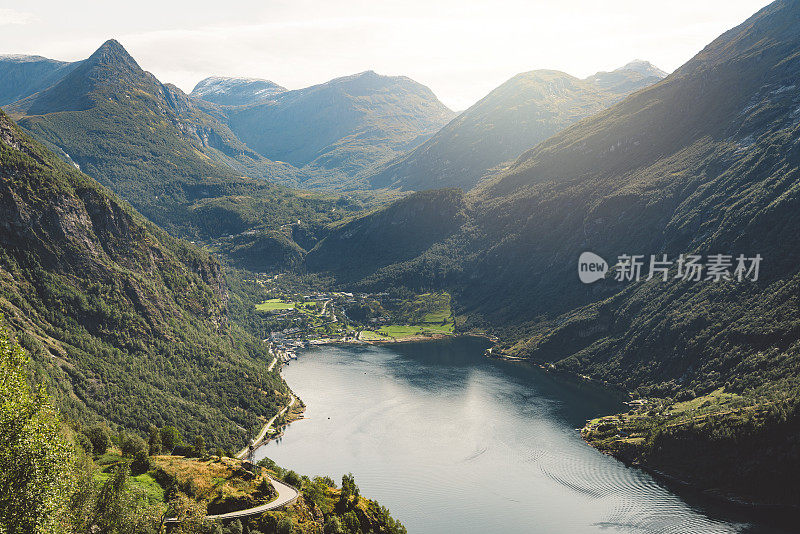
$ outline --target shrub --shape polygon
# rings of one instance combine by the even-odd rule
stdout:
[[[142,438],[136,435],[124,435],[120,440],[120,447],[124,456],[132,458],[136,457],[140,453],[146,453],[148,450],[148,445]]]
[[[83,432],[87,437],[91,443],[93,453],[96,455],[103,455],[111,445],[111,438],[110,431],[106,425],[98,424],[86,428]]]
[[[290,470],[285,473],[283,477],[283,481],[292,486],[299,488],[302,484],[302,480],[300,476],[292,470]]]
[[[131,471],[133,475],[141,474],[149,471],[151,465],[149,456],[145,450],[140,450],[135,453],[134,459],[131,465]]]

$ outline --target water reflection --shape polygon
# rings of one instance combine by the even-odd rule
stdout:
[[[621,397],[590,384],[560,379],[533,366],[483,359],[484,340],[462,339],[445,342],[384,347],[327,347],[310,350],[283,371],[287,382],[307,404],[307,419],[291,425],[283,439],[260,449],[256,456],[268,455],[284,466],[306,474],[329,474],[336,478],[352,470],[363,493],[389,507],[411,532],[453,533],[516,532],[739,532],[753,528],[740,515],[689,505],[641,471],[627,467],[585,445],[575,430],[588,418],[622,409]]]

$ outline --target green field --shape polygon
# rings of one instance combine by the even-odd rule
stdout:
[[[164,490],[149,473],[144,473],[139,475],[128,478],[128,484],[131,489],[136,490],[146,498],[150,504],[164,501]],[[111,477],[111,473],[100,471],[95,474],[95,478],[98,482],[105,483]]]
[[[413,336],[432,335],[440,334],[445,335],[453,334],[453,323],[448,323],[444,325],[435,324],[433,325],[428,324],[420,325],[387,325],[380,328],[376,331],[362,331],[362,339],[366,340],[370,340],[391,338],[395,339]],[[372,336],[374,337],[367,337],[367,335]]]
[[[271,311],[286,310],[295,308],[295,303],[285,301],[281,299],[270,299],[256,305],[256,310],[261,311]]]
[[[432,311],[425,314],[422,319],[422,323],[438,323],[440,324],[449,321],[451,318],[451,309],[448,301],[447,303],[442,305],[436,309]]]
[[[389,325],[382,327],[378,330],[379,334],[383,334],[385,336],[395,338],[405,337],[419,335],[423,335],[423,328],[419,326],[403,325]]]
[[[360,339],[366,341],[371,341],[385,339],[385,336],[382,336],[378,333],[374,331],[370,330],[362,330],[361,332]]]
[[[423,325],[423,329],[425,333],[444,334],[453,334],[454,328],[454,322],[448,322],[444,324],[427,324]]]

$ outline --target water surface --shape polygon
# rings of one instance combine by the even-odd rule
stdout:
[[[560,379],[533,366],[483,359],[484,341],[476,339],[461,339],[438,342],[380,347],[323,347],[307,350],[282,371],[287,382],[307,405],[306,419],[291,424],[282,438],[257,450],[256,458],[268,456],[280,465],[308,475],[329,475],[338,481],[344,473],[353,472],[362,494],[385,505],[412,533],[448,533],[719,532],[767,531],[729,513],[689,504],[639,470],[630,468],[584,444],[576,430],[589,418],[624,410],[620,397],[595,386]]]

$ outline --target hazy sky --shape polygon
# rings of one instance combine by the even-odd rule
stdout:
[[[516,73],[541,68],[559,69],[582,78],[599,70],[611,70],[635,58],[647,59],[668,72],[676,69],[720,33],[736,25],[769,2],[764,0],[500,0],[482,1],[460,0],[286,0],[190,2],[140,0],[122,3],[94,0],[31,0],[11,2],[0,0],[0,53],[37,54],[63,60],[84,59],[108,38],[117,38],[147,71],[188,91],[202,78],[212,74],[268,78],[291,89],[370,69],[388,75],[406,75],[430,87],[451,109],[462,110]]]

